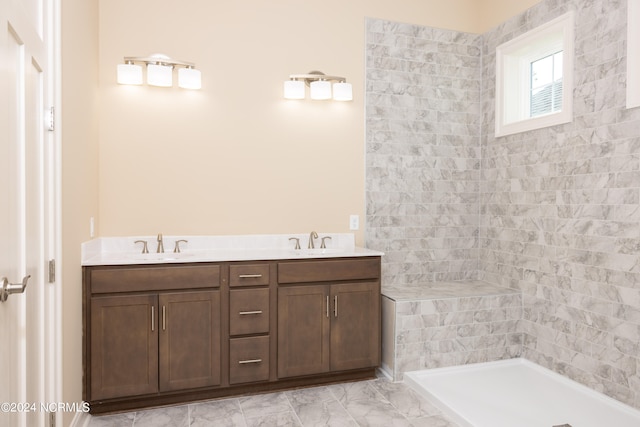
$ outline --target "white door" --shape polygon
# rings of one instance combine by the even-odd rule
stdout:
[[[56,403],[56,346],[57,302],[55,284],[49,283],[48,264],[55,254],[55,171],[54,167],[55,151],[53,133],[45,127],[46,109],[53,104],[53,31],[52,20],[56,0],[0,0],[0,279],[5,278],[12,284],[19,284],[30,275],[25,292],[8,295],[0,291],[0,312],[0,426],[47,426],[50,420],[47,403]]]

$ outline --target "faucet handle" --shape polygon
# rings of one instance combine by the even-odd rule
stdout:
[[[157,248],[156,252],[159,253],[164,253],[164,248],[163,237],[162,233],[159,233],[157,237]]]
[[[321,244],[320,248],[322,249],[326,249],[326,245],[325,240],[327,239],[331,240],[332,238],[330,236],[326,236],[321,238]]]
[[[147,241],[143,240],[137,240],[133,243],[143,243],[142,253],[145,254],[149,253],[148,248],[148,246]]]
[[[295,240],[295,248],[293,249],[297,250],[301,249],[300,243],[300,239],[295,237],[293,237],[289,238],[290,242],[291,240]]]
[[[310,233],[308,245],[308,249],[313,249],[315,248],[314,243],[314,239],[318,239],[318,235],[316,231],[313,231]]]
[[[180,243],[188,243],[188,240],[181,239],[175,241],[175,244],[173,252],[175,253],[179,253],[181,252],[180,247]]]

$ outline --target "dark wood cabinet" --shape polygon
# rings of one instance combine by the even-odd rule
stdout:
[[[94,298],[91,302],[91,395],[93,399],[104,399],[216,385],[220,384],[220,298],[219,291],[162,294],[106,296]]]
[[[377,282],[331,285],[330,300],[333,304],[333,313],[330,313],[331,323],[331,356],[330,361],[331,370],[338,371],[378,366],[380,361],[380,324],[381,320],[380,311],[380,288]]]
[[[105,266],[83,266],[83,400],[89,403],[91,413],[98,414],[310,385],[374,377],[380,358],[380,257],[355,257],[349,258],[305,259]]]
[[[230,335],[234,336],[252,334],[260,334],[269,332],[270,310],[270,292],[269,288],[258,288],[256,289],[234,289],[230,290]]]
[[[84,399],[89,402],[102,400],[152,395],[168,391],[189,389],[221,384],[221,328],[220,265],[202,266],[158,266],[97,267],[85,270],[85,328],[84,341],[85,387]]]
[[[380,359],[380,298],[379,261],[368,259],[348,260],[341,259],[294,263],[280,263],[278,273],[279,277],[278,298],[278,376],[282,378],[373,367],[378,367]],[[324,285],[317,282],[329,282]]]
[[[132,296],[108,296],[91,299],[91,330],[90,351],[93,356],[90,361],[91,395],[92,399],[106,399],[123,396],[133,396],[158,392],[158,341],[156,319],[157,295],[134,295]]]
[[[264,381],[268,381],[270,372],[269,365],[270,342],[269,335],[252,337],[234,338],[230,339],[230,384],[252,383]]]
[[[277,379],[271,365],[275,358],[275,344],[272,344],[271,323],[275,321],[275,316],[271,316],[272,294],[271,286],[275,286],[271,269],[276,265],[267,262],[257,263],[236,263],[229,266],[229,381],[229,385],[246,384],[254,384]]]
[[[219,385],[221,364],[220,343],[220,291],[172,293],[159,295],[159,334],[160,374],[159,379],[160,391],[169,391]]]
[[[380,296],[378,283],[347,283],[331,285],[305,285],[280,288],[278,299],[278,374],[280,378],[378,366],[380,347]]]
[[[328,372],[330,367],[329,351],[330,347],[329,340],[330,335],[329,298],[326,285],[308,285],[306,286],[280,287],[278,291],[278,377],[287,377]]]

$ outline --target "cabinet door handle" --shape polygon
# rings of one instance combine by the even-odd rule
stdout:
[[[162,330],[165,331],[166,329],[166,308],[163,304],[162,311]]]
[[[262,361],[262,359],[250,359],[246,360],[241,360],[237,363],[242,364],[246,364],[261,363]]]
[[[327,296],[326,299],[326,317],[329,318],[329,296]]]
[[[334,317],[338,318],[338,297],[336,294],[334,297]]]
[[[253,311],[241,311],[240,310],[239,315],[248,315],[261,314],[264,312],[261,310],[257,310]]]
[[[155,323],[154,306],[151,306],[151,331],[153,332],[155,329]]]
[[[242,278],[260,278],[264,275],[260,274],[241,274],[237,277]]]

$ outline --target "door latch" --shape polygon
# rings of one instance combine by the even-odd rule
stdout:
[[[23,278],[22,283],[16,284],[9,283],[8,279],[4,276],[1,280],[2,287],[0,290],[0,302],[5,302],[10,294],[21,293],[25,292],[28,280],[32,276],[28,275]]]

